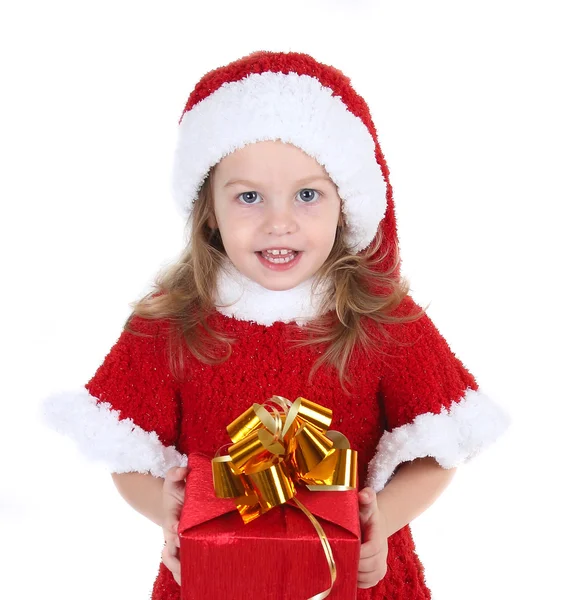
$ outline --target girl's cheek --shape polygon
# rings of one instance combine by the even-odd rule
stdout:
[[[334,233],[337,225],[339,216],[336,211],[325,208],[318,210],[305,211],[303,214],[298,216],[301,220],[300,222],[304,227],[316,230],[322,233],[328,230]]]
[[[227,214],[230,214],[231,218],[243,220],[247,221],[251,219],[258,218],[262,213],[262,205],[247,205],[240,203],[235,202],[227,207]]]

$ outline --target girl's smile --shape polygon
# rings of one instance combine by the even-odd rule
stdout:
[[[267,268],[275,270],[287,270],[292,268],[297,265],[303,252],[289,249],[270,249],[257,252],[256,253],[261,263]]]

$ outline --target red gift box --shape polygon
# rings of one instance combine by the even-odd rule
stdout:
[[[211,458],[199,453],[192,453],[189,458],[186,492],[178,530],[180,538],[181,600],[306,600],[330,587],[331,579],[328,563],[318,534],[307,516],[291,501],[271,509],[249,523],[244,524],[233,499],[216,498],[213,485]],[[328,599],[333,600],[354,600],[357,594],[357,576],[360,552],[360,528],[357,490],[337,491],[310,491],[298,485],[296,496],[321,524],[330,543],[337,569],[337,577]]]

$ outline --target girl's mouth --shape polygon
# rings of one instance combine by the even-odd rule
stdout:
[[[288,249],[282,250],[267,250],[256,252],[255,253],[263,265],[273,270],[286,270],[293,267],[299,262],[302,252]]]

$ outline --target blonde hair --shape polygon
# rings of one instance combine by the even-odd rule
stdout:
[[[355,347],[359,342],[364,350],[380,350],[380,340],[365,327],[365,319],[373,320],[381,334],[390,338],[382,326],[387,323],[397,323],[419,319],[424,313],[423,309],[412,315],[396,316],[392,314],[409,292],[408,280],[396,275],[399,259],[398,247],[383,247],[383,236],[381,226],[373,243],[361,254],[352,254],[344,241],[342,215],[341,213],[333,247],[328,257],[315,277],[314,287],[327,277],[332,282],[322,304],[322,315],[301,327],[301,334],[295,341],[299,346],[314,345],[323,348],[311,371],[311,378],[317,369],[326,363],[337,369],[344,391],[346,382],[351,383],[346,369]],[[133,310],[124,326],[127,331],[141,336],[128,326],[134,315],[149,319],[165,319],[170,322],[169,357],[172,374],[180,380],[184,377],[183,345],[200,361],[210,364],[224,363],[230,356],[234,340],[211,328],[206,319],[215,311],[214,299],[218,272],[227,256],[218,229],[212,229],[209,224],[214,214],[212,187],[213,168],[203,183],[193,207],[192,216],[186,225],[191,229],[190,243],[185,247],[177,261],[157,274],[151,291],[140,300],[130,304]],[[380,268],[391,251],[395,255],[390,267],[384,271]]]

